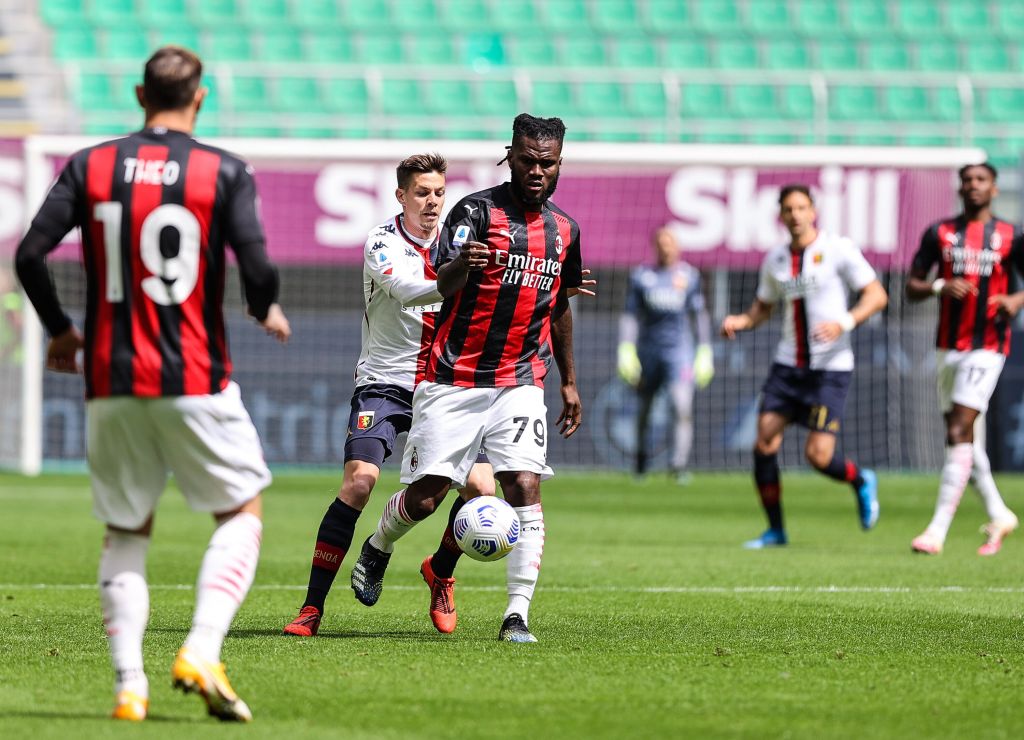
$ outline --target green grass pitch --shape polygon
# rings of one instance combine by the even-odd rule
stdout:
[[[103,528],[91,517],[87,480],[80,476],[50,475],[34,480],[0,475],[0,735],[6,738],[78,737],[525,738],[591,737],[1014,738],[1024,737],[1024,566],[1024,537],[1011,537],[998,557],[976,556],[984,514],[974,494],[968,491],[941,557],[912,556],[908,544],[930,517],[938,476],[882,476],[880,525],[871,534],[859,531],[852,497],[844,487],[808,474],[783,475],[790,547],[766,552],[743,551],[738,544],[762,531],[763,522],[748,474],[697,475],[691,487],[677,488],[657,479],[639,484],[617,474],[563,474],[544,486],[548,546],[530,621],[539,645],[509,645],[496,642],[504,601],[504,565],[462,560],[458,573],[459,627],[453,635],[437,635],[427,617],[427,590],[418,576],[419,561],[433,549],[444,522],[440,512],[398,544],[379,604],[370,610],[355,602],[347,582],[354,556],[344,562],[317,639],[284,638],[279,631],[300,607],[316,527],[336,488],[339,476],[281,473],[266,498],[264,549],[255,585],[223,650],[231,680],[255,713],[252,726],[222,726],[202,713],[200,700],[170,690],[169,665],[190,624],[195,573],[213,523],[189,511],[173,491],[160,504],[149,562],[153,612],[145,646],[151,693],[151,717],[143,727],[110,722],[111,675],[94,580]],[[357,529],[354,549],[367,536],[396,480],[389,472],[382,481]],[[1012,508],[1024,511],[1024,479],[1004,475],[999,481]]]

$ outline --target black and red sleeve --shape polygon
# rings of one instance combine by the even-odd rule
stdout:
[[[229,187],[225,212],[227,240],[237,258],[246,301],[250,314],[260,322],[266,318],[270,305],[277,301],[279,286],[278,272],[267,256],[265,235],[258,213],[256,188],[251,167],[239,162],[232,162],[238,170]]]
[[[938,233],[940,224],[933,224],[923,233],[919,247],[913,258],[911,265],[911,273],[915,278],[925,279],[932,267],[940,261],[940,247]]]

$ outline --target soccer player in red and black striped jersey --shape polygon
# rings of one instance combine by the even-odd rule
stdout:
[[[374,534],[369,538],[353,571],[353,586],[361,602],[380,593],[384,570],[395,541],[436,508],[452,485],[462,486],[480,448],[487,454],[507,501],[516,509],[521,525],[520,541],[508,559],[508,602],[498,639],[516,642],[535,642],[528,628],[528,609],[539,573],[544,537],[540,481],[553,473],[546,463],[547,423],[542,384],[553,358],[560,372],[563,408],[556,422],[566,438],[580,425],[582,409],[575,383],[569,291],[583,285],[579,225],[549,200],[557,185],[565,127],[559,118],[516,117],[507,158],[511,181],[468,196],[455,205],[445,223],[437,286],[444,298],[425,375],[414,393],[412,426],[404,453],[402,481],[410,486],[390,499]],[[441,563],[435,563],[434,575],[449,578],[452,572],[438,572]]]
[[[936,222],[925,231],[905,286],[908,299],[916,302],[939,296],[940,308],[936,344],[938,351],[938,389],[946,426],[947,446],[935,514],[925,531],[912,541],[912,550],[927,554],[941,553],[948,530],[971,473],[991,521],[984,528],[987,540],[978,551],[982,556],[998,553],[1004,537],[1017,528],[1018,520],[1002,499],[995,484],[981,435],[975,436],[996,385],[1010,347],[1010,321],[1024,305],[1024,292],[1010,293],[1010,267],[1024,275],[1024,241],[1018,228],[992,214],[992,202],[998,193],[996,168],[987,163],[961,167],[959,195],[964,206],[961,215]],[[928,277],[934,267],[938,267],[934,280]]]
[[[87,444],[95,513],[108,526],[99,571],[101,600],[116,677],[114,719],[144,720],[148,707],[148,682],[143,668],[142,639],[150,611],[145,562],[155,507],[171,472],[192,508],[212,513],[218,525],[201,564],[193,626],[171,669],[175,686],[202,694],[212,714],[224,720],[249,721],[252,713],[230,686],[219,658],[223,639],[252,582],[258,558],[262,531],[261,492],[271,482],[257,434],[233,382],[222,308],[228,243],[237,257],[250,314],[277,340],[288,340],[290,325],[276,301],[279,276],[267,258],[251,169],[240,159],[190,138],[207,90],[200,85],[203,64],[194,53],[179,47],[163,47],[148,60],[136,95],[145,112],[144,130],[74,153],[51,189],[17,251],[16,266],[24,288],[50,335],[47,367],[61,372],[82,372],[75,355],[83,346],[88,435]],[[44,260],[68,232],[80,227],[87,291],[84,339],[61,307]]]

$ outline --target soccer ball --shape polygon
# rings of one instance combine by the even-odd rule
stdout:
[[[455,538],[462,551],[475,560],[484,561],[498,560],[508,555],[518,542],[520,531],[520,522],[515,510],[503,499],[493,496],[478,496],[464,504],[456,516],[453,528]]]

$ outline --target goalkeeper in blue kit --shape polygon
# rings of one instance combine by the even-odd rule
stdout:
[[[704,389],[714,376],[713,357],[710,343],[711,327],[697,269],[680,259],[680,248],[673,234],[665,227],[654,232],[652,241],[656,256],[656,265],[639,267],[631,273],[625,307],[619,326],[618,371],[621,379],[638,390],[640,405],[637,421],[635,473],[641,476],[647,472],[649,461],[649,422],[654,399],[661,389],[666,389],[670,400],[674,419],[670,465],[672,474],[680,485],[689,482],[688,466],[693,440],[693,400],[695,387]]]

